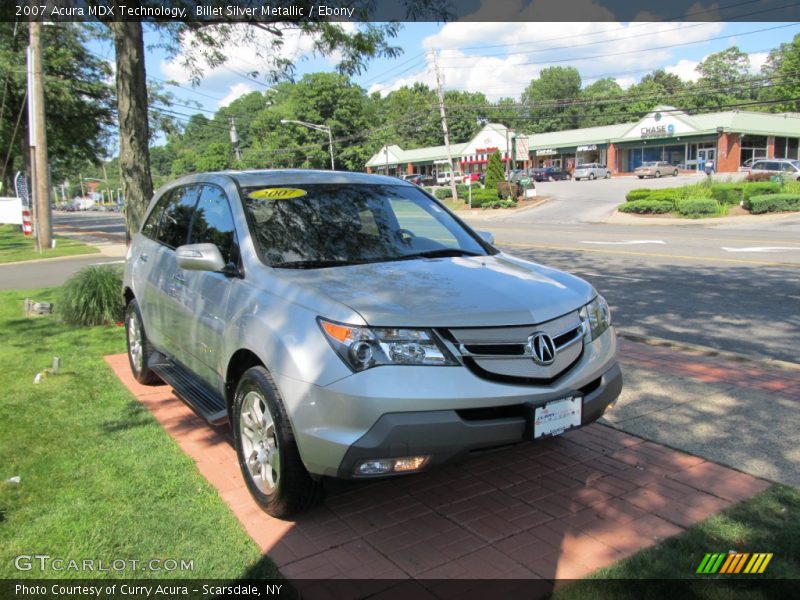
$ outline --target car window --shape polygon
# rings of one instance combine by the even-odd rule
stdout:
[[[756,161],[758,162],[754,162],[751,168],[754,170],[765,170],[766,168],[766,163],[762,161]]]
[[[402,198],[393,198],[389,202],[401,229],[411,232],[416,237],[422,237],[433,240],[449,247],[457,247],[458,243],[455,236],[439,222],[431,218],[430,214],[419,205],[410,200]]]
[[[242,193],[252,237],[262,258],[269,265],[288,268],[315,268],[345,263],[378,262],[400,259],[423,252],[449,252],[485,255],[486,251],[477,240],[434,201],[418,188],[400,185],[326,184],[310,184],[290,187],[243,188]]]
[[[192,220],[191,233],[188,243],[212,243],[218,247],[226,263],[238,261],[238,247],[233,218],[227,196],[221,188],[214,186],[204,186]]]
[[[163,213],[158,233],[158,241],[172,248],[176,248],[187,243],[191,218],[200,192],[200,186],[195,185],[178,188],[172,193],[169,201]]]
[[[784,172],[788,172],[792,173],[795,172],[796,168],[790,163],[782,163],[781,166],[781,170]]]
[[[157,236],[159,222],[164,209],[172,197],[176,190],[172,190],[163,194],[147,217],[142,227],[141,232],[142,234],[151,239],[155,240]]]

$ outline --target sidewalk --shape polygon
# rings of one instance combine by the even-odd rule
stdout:
[[[598,423],[555,438],[478,456],[457,465],[419,475],[364,484],[334,483],[324,504],[290,522],[268,518],[251,500],[242,480],[227,428],[211,429],[165,387],[142,387],[132,379],[125,355],[106,357],[116,374],[149,409],[229,505],[251,536],[290,580],[343,578],[374,579],[578,578],[635,553],[769,487],[769,482],[721,465],[715,460],[786,481],[796,476],[797,456],[784,449],[797,433],[797,418],[790,409],[800,394],[798,374],[758,367],[733,366],[718,358],[698,357],[621,339],[621,360],[627,387],[607,422],[645,438]],[[754,416],[770,400],[779,405],[779,416],[762,416],[760,426]],[[775,443],[782,450],[776,455],[768,448]]]

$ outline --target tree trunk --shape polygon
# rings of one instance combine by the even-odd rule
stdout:
[[[120,145],[120,168],[125,206],[127,240],[139,230],[144,213],[153,193],[153,188],[150,169],[148,108],[142,23],[137,22],[110,22],[109,25],[114,34],[116,50],[116,80]]]

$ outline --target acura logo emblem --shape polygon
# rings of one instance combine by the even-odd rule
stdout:
[[[539,365],[545,366],[551,365],[555,360],[556,356],[556,348],[553,340],[547,333],[538,332],[530,335],[528,339],[528,349],[534,362]]]

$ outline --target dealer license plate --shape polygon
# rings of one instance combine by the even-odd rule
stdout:
[[[535,409],[534,416],[533,438],[536,439],[545,436],[556,436],[571,428],[581,426],[582,408],[582,397],[569,397],[550,402]]]

